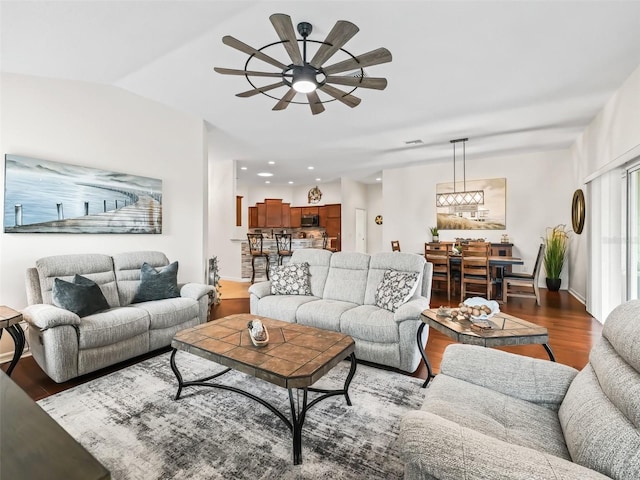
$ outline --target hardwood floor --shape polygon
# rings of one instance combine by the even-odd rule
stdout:
[[[549,331],[549,343],[558,362],[580,369],[588,362],[588,353],[595,342],[601,335],[602,327],[600,323],[587,314],[583,305],[565,291],[552,292],[542,289],[541,306],[537,307],[534,300],[513,298],[500,307],[502,311],[546,327]],[[141,361],[162,352],[170,351],[168,347],[161,350],[60,384],[55,383],[44,373],[30,356],[21,359],[13,373],[12,378],[32,399],[38,400]],[[249,313],[249,300],[246,290],[249,284],[240,284],[234,285],[230,282],[224,282],[222,292],[222,302],[212,307],[211,319],[217,319],[233,313]],[[444,335],[430,328],[426,352],[434,372],[438,373],[443,352],[446,346],[454,342]],[[500,348],[515,353],[543,359],[549,359],[543,347],[539,345],[514,346]],[[448,305],[446,297],[435,293],[431,301],[432,306]],[[426,378],[426,368],[422,362],[417,371],[411,375],[421,378]],[[7,369],[8,362],[2,368]]]

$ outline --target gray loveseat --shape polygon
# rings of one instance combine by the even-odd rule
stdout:
[[[446,348],[439,374],[429,386],[422,410],[408,413],[402,420],[399,442],[405,465],[405,479],[600,479],[609,478],[630,480],[640,478],[640,301],[631,301],[616,308],[605,321],[602,337],[590,352],[589,363],[579,372],[568,366],[490,349],[465,345],[452,345]]]
[[[250,310],[253,314],[345,333],[354,338],[356,345],[356,355],[358,359],[385,365],[409,372],[416,371],[421,359],[417,346],[416,336],[422,312],[429,307],[432,275],[432,265],[419,255],[396,252],[379,253],[371,255],[353,252],[332,252],[320,249],[302,249],[294,251],[290,264],[309,263],[311,295],[271,295],[271,281],[253,284],[250,288]],[[414,295],[394,312],[376,306],[376,290],[387,270],[418,274],[418,283]],[[426,342],[428,329],[424,329],[422,341]]]
[[[22,312],[29,326],[28,333],[30,351],[38,364],[55,382],[62,382],[168,345],[177,331],[203,323],[207,320],[209,309],[213,294],[213,286],[191,283],[180,286],[179,297],[131,304],[140,283],[140,270],[144,262],[156,268],[168,265],[168,259],[162,252],[138,251],[111,256],[100,254],[83,254],[52,256],[37,260],[35,268],[28,268],[26,282],[28,306]],[[77,274],[98,283],[110,309],[82,317],[54,305],[52,292],[55,278],[70,281]]]

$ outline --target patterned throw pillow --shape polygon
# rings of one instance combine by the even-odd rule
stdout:
[[[409,300],[414,294],[417,288],[419,273],[415,272],[402,272],[394,270],[386,270],[382,280],[379,284],[376,291],[375,298],[376,306],[394,312],[403,304]]]
[[[272,267],[270,272],[271,284],[271,294],[276,295],[311,295],[311,290],[309,280],[309,264],[305,262],[300,264],[296,264],[290,263],[286,265]]]

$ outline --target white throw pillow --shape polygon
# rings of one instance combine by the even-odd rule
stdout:
[[[418,285],[419,272],[402,272],[390,269],[385,271],[382,281],[378,285],[375,296],[375,302],[378,307],[394,312],[403,304],[413,297]]]
[[[278,266],[272,267],[270,271],[271,285],[271,295],[311,295],[311,290],[309,280],[310,271],[308,262],[298,264],[290,263],[284,266]]]

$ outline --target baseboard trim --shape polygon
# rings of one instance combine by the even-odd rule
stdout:
[[[584,305],[586,305],[586,298],[585,298],[572,289],[568,289],[568,292],[581,303]]]

